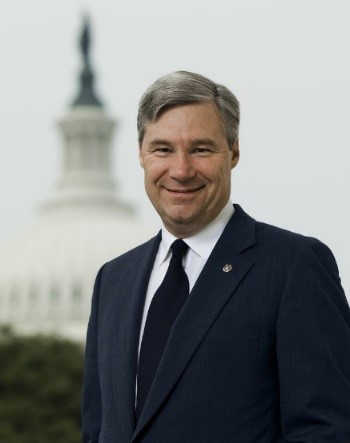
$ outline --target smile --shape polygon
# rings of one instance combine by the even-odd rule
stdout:
[[[204,185],[196,188],[185,189],[187,188],[182,189],[180,188],[163,188],[165,189],[169,192],[179,196],[183,195],[187,195],[188,196],[193,194],[199,191],[204,188]]]

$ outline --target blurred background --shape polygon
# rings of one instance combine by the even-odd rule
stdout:
[[[350,242],[348,231],[350,222],[349,125],[350,31],[348,26],[350,7],[348,0],[263,0],[178,1],[170,4],[159,0],[125,2],[74,0],[55,2],[40,0],[0,2],[1,107],[0,218],[0,324],[12,326],[12,331],[5,328],[0,336],[2,359],[6,356],[7,364],[0,369],[0,442],[79,442],[79,404],[83,346],[94,277],[102,263],[157,233],[160,223],[144,192],[142,169],[138,166],[136,120],[138,102],[145,89],[161,75],[181,69],[197,72],[229,87],[241,101],[240,163],[233,171],[232,200],[240,204],[254,218],[320,239],[331,247],[337,260],[345,292],[350,295]],[[46,377],[27,377],[26,360],[35,373],[51,370],[44,365],[54,356],[65,380],[55,375],[49,378],[59,383],[43,394],[35,395],[46,383]],[[47,417],[37,406],[43,403],[63,420],[75,414],[73,422],[50,429]],[[37,412],[33,420],[23,420],[33,409]],[[72,373],[68,370],[66,352],[74,367]],[[6,373],[18,374],[13,385]],[[16,405],[10,408],[7,398],[12,398]],[[69,404],[69,408],[54,409],[61,404]],[[87,15],[90,25],[83,28]],[[34,356],[28,349],[36,349]]]

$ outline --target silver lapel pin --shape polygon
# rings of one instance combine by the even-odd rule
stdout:
[[[223,271],[227,273],[228,271],[229,273],[232,269],[232,265],[230,264],[225,264],[223,267]]]

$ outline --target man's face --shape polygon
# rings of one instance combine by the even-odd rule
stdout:
[[[215,103],[210,101],[204,103],[179,106],[165,111],[156,122],[149,123],[146,129],[145,134],[139,153],[140,162],[145,172],[145,188],[148,196],[161,218],[166,228],[177,237],[187,237],[193,235],[209,223],[218,215],[229,199],[231,186],[231,169],[238,163],[238,142],[233,150],[229,150],[228,144]]]

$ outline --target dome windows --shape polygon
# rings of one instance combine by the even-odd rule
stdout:
[[[50,291],[50,306],[57,306],[59,302],[60,297],[60,293],[58,285],[55,283],[53,284],[52,285]]]

